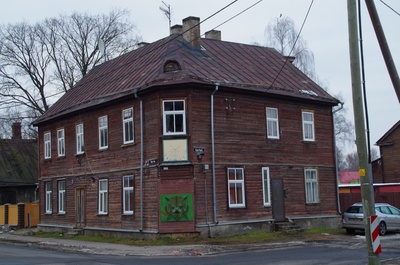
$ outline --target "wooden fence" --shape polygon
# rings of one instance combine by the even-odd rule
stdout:
[[[39,203],[20,203],[18,204],[10,204],[0,205],[0,225],[6,225],[18,227],[20,228],[35,227],[39,224]]]

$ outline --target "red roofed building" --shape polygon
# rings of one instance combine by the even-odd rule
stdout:
[[[359,172],[357,171],[341,171],[338,173],[339,183],[340,184],[353,184],[360,183],[359,177],[360,179]]]
[[[122,233],[142,237],[173,233],[198,233],[213,235],[240,233],[251,229],[267,229],[276,222],[291,220],[301,225],[309,224],[313,221],[336,223],[339,219],[338,212],[332,117],[332,108],[339,102],[311,80],[274,49],[250,45],[221,41],[219,31],[206,32],[206,38],[200,38],[199,18],[190,17],[183,20],[183,26],[173,26],[172,35],[97,66],[35,122],[39,130],[39,149],[41,220],[39,226],[45,229],[60,229],[81,228],[85,232]]]

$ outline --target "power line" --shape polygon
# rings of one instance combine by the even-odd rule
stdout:
[[[395,8],[393,8],[386,3],[382,0],[379,1],[381,2],[395,13],[400,16],[400,13],[395,10],[393,9]]]
[[[199,23],[191,27],[185,31],[178,35],[173,38],[170,39],[165,42],[159,43],[161,44],[157,46],[145,53],[124,64],[122,64],[116,68],[114,68],[110,71],[103,74],[97,78],[92,79],[83,83],[84,84],[79,84],[79,86],[96,81],[97,79],[109,74],[117,70],[135,62],[140,59],[157,50],[171,42],[178,38],[178,37],[183,36],[184,33],[188,32],[216,15],[224,10],[238,1],[239,0],[235,0],[230,3],[203,20]],[[173,52],[177,50],[177,49],[173,51],[172,52]],[[130,74],[130,71],[129,73],[126,74]]]
[[[98,77],[78,85],[79,86],[85,85],[85,84],[93,82],[102,77],[111,73],[112,72],[117,70],[130,64],[151,53],[155,51],[168,43],[173,41],[180,36],[206,21],[218,14],[224,10],[238,1],[239,0],[235,0],[225,6],[197,24],[178,35],[173,38],[168,40],[167,42],[163,42],[149,51],[133,59],[126,63],[119,66],[111,71],[105,73]],[[226,20],[222,23],[213,28],[214,29],[215,29],[225,24],[240,15],[247,11],[258,4],[264,0],[260,0],[233,16]],[[187,45],[188,44],[184,44],[184,45],[177,48],[169,52],[167,55],[176,51]],[[63,92],[60,92],[50,96],[48,97],[52,97],[60,94]],[[2,108],[0,106],[0,110],[1,109],[4,109],[8,107],[4,107]],[[125,74],[127,75],[131,73],[130,72]],[[22,102],[20,105],[23,106]],[[204,34],[200,35],[203,36]]]
[[[305,17],[303,21],[302,25],[293,45],[284,63],[280,69],[278,73],[271,84],[266,91],[267,92],[268,90],[272,88],[272,87],[276,81],[278,77],[279,77],[285,66],[289,60],[289,58],[294,49],[297,42],[300,36],[302,31],[311,9],[314,2],[314,0],[312,0],[308,9]]]

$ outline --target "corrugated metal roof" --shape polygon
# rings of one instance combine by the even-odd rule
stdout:
[[[0,139],[0,186],[8,186],[12,184],[26,184],[30,183],[32,184],[38,182],[38,167],[37,142],[36,140],[10,139]]]
[[[172,35],[168,37],[147,45],[104,63],[96,67],[60,99],[33,124],[37,125],[54,118],[116,99],[133,93],[134,89],[144,90],[155,86],[182,83],[199,83],[212,84],[219,81],[221,87],[229,87],[264,93],[275,94],[319,101],[335,105],[339,102],[332,97],[293,65],[274,49],[265,47],[207,39],[201,39],[201,48],[188,45],[179,35]],[[173,60],[179,63],[181,71],[164,72],[163,65],[169,60]]]

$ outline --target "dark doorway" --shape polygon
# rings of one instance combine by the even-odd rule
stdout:
[[[284,199],[285,197],[285,193],[283,183],[283,178],[273,178],[271,179],[272,187],[272,207],[273,217],[275,220],[275,222],[281,222],[286,220],[285,213],[285,203]]]
[[[85,223],[85,189],[83,188],[77,188],[76,191],[76,225],[79,229],[80,228],[84,227]]]

